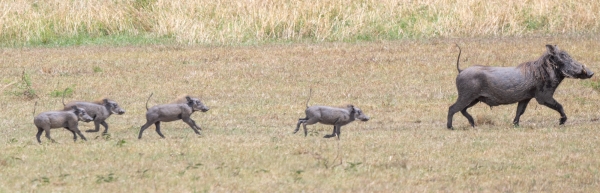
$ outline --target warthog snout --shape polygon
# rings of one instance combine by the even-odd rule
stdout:
[[[75,111],[74,113],[75,113],[80,121],[89,122],[94,120],[85,110],[85,109],[75,106],[71,107],[76,110]]]
[[[555,62],[554,66],[563,76],[568,78],[587,79],[592,77],[594,73],[588,68],[583,64],[573,59],[569,54],[562,50],[560,50],[555,46],[547,45],[551,56],[548,58],[550,63]]]
[[[125,110],[120,107],[116,102],[112,101],[106,101],[110,106],[110,108],[112,112],[113,113],[121,115],[125,113]]]
[[[81,121],[88,122],[93,121],[93,118],[91,117],[86,113],[85,114],[81,114],[80,113],[79,118]]]
[[[356,118],[364,122],[368,121],[370,118],[361,111],[363,110],[359,110],[361,109],[355,107],[356,112],[358,116]]]
[[[583,69],[582,73],[580,74],[583,75],[579,78],[583,79],[586,79],[591,78],[594,74],[594,72],[589,69],[588,68],[584,66]]]
[[[358,117],[358,119],[364,122],[368,121],[370,118],[367,116],[360,116],[362,117]]]
[[[203,104],[200,100],[196,98],[192,98],[188,96],[187,95],[186,99],[193,109],[195,111],[199,111],[206,112],[210,109],[208,107]]]

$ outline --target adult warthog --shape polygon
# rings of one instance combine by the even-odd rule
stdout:
[[[560,113],[561,117],[559,120],[560,125],[564,124],[567,119],[561,104],[556,101],[553,97],[554,92],[564,78],[573,78],[584,79],[591,78],[594,73],[582,64],[576,61],[566,52],[560,49],[555,45],[546,45],[547,51],[537,60],[523,63],[515,67],[504,67],[474,66],[461,70],[459,64],[461,51],[457,44],[459,51],[457,62],[457,69],[459,73],[456,79],[456,83],[458,92],[458,100],[449,108],[448,115],[447,128],[452,130],[452,119],[454,114],[460,111],[468,120],[471,126],[475,126],[473,118],[466,110],[479,102],[483,102],[491,107],[506,104],[518,103],[516,114],[512,124],[519,126],[519,118],[524,112],[531,99],[535,98],[538,103],[555,110]]]

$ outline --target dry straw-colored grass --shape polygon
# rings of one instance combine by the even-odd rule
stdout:
[[[177,46],[37,48],[2,49],[0,59],[0,84],[5,90],[1,95],[0,134],[0,192],[301,192],[530,192],[593,192],[600,188],[600,160],[597,124],[599,114],[598,77],[588,80],[565,79],[554,97],[563,104],[569,119],[565,126],[558,126],[559,113],[532,102],[522,118],[520,129],[511,126],[516,104],[491,108],[480,104],[469,110],[473,115],[493,123],[470,128],[465,118],[458,114],[454,118],[455,132],[445,129],[447,110],[456,98],[454,79],[457,74],[455,64],[457,50],[453,43],[458,42],[463,50],[462,68],[475,64],[510,66],[539,57],[545,50],[544,44],[556,44],[596,72],[600,69],[597,37],[575,38],[463,39],[444,40],[276,45],[256,47],[211,47]],[[50,95],[54,90],[63,91],[68,86],[74,91],[66,100],[91,100],[105,96],[117,101],[127,110],[126,114],[109,117],[110,137],[103,137],[98,133],[83,133],[90,141],[73,143],[71,134],[63,129],[54,129],[52,135],[59,143],[53,144],[44,139],[42,145],[36,144],[32,113],[34,101],[38,101],[37,112],[63,108],[59,98]],[[155,93],[149,105],[167,103],[185,93],[201,97],[211,110],[205,113],[196,113],[192,116],[203,129],[203,136],[197,136],[182,122],[162,123],[166,139],[162,139],[150,128],[141,140],[137,140],[137,133],[144,122],[145,102],[151,92]],[[341,140],[323,139],[323,135],[331,132],[331,126],[315,125],[309,127],[309,137],[291,134],[298,118],[302,119],[309,88],[314,90],[310,104],[337,105],[351,103],[361,108],[372,119],[367,122],[354,122],[342,128]],[[31,87],[40,98],[31,100],[19,94],[25,89],[21,80],[23,70],[31,77]],[[81,123],[82,130],[94,128],[92,123]]]
[[[64,41],[74,44],[81,44],[87,39],[106,37],[124,38],[133,37],[174,40],[184,44],[232,44],[277,41],[345,41],[395,39],[429,37],[478,37],[501,36],[523,36],[541,34],[563,34],[598,33],[600,26],[600,5],[597,1],[579,0],[566,1],[558,0],[498,0],[490,1],[468,0],[447,0],[425,1],[401,0],[332,0],[310,1],[248,0],[175,1],[166,0],[88,1],[69,1],[57,0],[39,1],[18,0],[0,2],[0,42],[6,45],[37,44],[55,44]]]

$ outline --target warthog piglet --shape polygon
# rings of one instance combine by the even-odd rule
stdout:
[[[86,130],[86,132],[98,132],[101,124],[105,129],[102,134],[107,134],[108,130],[108,125],[105,120],[112,114],[117,114],[121,115],[125,113],[125,110],[120,107],[115,101],[105,98],[101,100],[96,102],[86,102],[74,101],[67,104],[63,104],[65,109],[69,109],[73,106],[77,106],[86,110],[87,113],[92,117],[94,122],[95,128],[94,130]]]
[[[147,110],[146,117],[147,121],[141,128],[139,134],[138,139],[141,139],[143,131],[153,124],[156,126],[156,131],[160,137],[164,138],[164,136],[160,130],[160,122],[169,122],[178,120],[182,120],[186,123],[193,129],[196,134],[200,135],[199,131],[201,129],[190,116],[196,111],[200,111],[205,112],[209,110],[199,99],[190,97],[191,96],[185,96],[185,100],[180,100],[180,103],[170,104],[157,105],[152,107],[148,109],[146,105]],[[150,95],[149,99],[153,95]]]
[[[84,109],[76,106],[72,106],[71,109],[60,111],[53,111],[43,112],[38,115],[34,118],[34,123],[38,130],[36,137],[38,142],[41,143],[40,136],[45,130],[45,136],[54,143],[55,141],[50,136],[50,129],[55,128],[64,128],[68,130],[73,133],[73,138],[75,142],[77,139],[77,133],[83,140],[87,140],[82,134],[78,127],[78,121],[82,121],[87,122],[92,121],[92,117],[89,116]]]
[[[357,119],[363,121],[368,121],[369,117],[364,114],[362,110],[352,105],[348,105],[344,108],[341,108],[325,106],[314,106],[308,107],[305,111],[306,117],[298,120],[297,126],[293,133],[295,134],[299,129],[301,123],[303,125],[304,133],[307,137],[307,130],[306,125],[310,125],[320,123],[334,126],[332,134],[323,136],[324,138],[328,138],[336,136],[339,139],[341,132],[340,130],[342,126],[346,125]]]

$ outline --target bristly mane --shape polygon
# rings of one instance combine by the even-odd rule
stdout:
[[[529,74],[539,80],[550,80],[554,82],[559,81],[556,77],[556,76],[560,76],[554,72],[556,71],[557,65],[553,63],[550,59],[551,55],[547,52],[545,52],[541,57],[534,61],[531,61],[523,63],[517,66],[517,68],[521,70],[521,72]]]
[[[176,104],[187,103],[187,101],[186,97],[188,97],[193,98],[193,97],[187,94],[182,94],[184,95],[181,95],[175,99],[175,100],[170,103],[171,104]]]
[[[103,99],[104,101],[104,99],[111,100],[105,97],[100,97],[102,98],[97,99],[90,103],[98,104],[99,105],[103,105],[104,103]]]
[[[351,104],[348,104],[341,106],[338,108],[349,110],[347,111],[352,112],[353,108],[352,110],[351,105],[353,107],[355,106]]]

